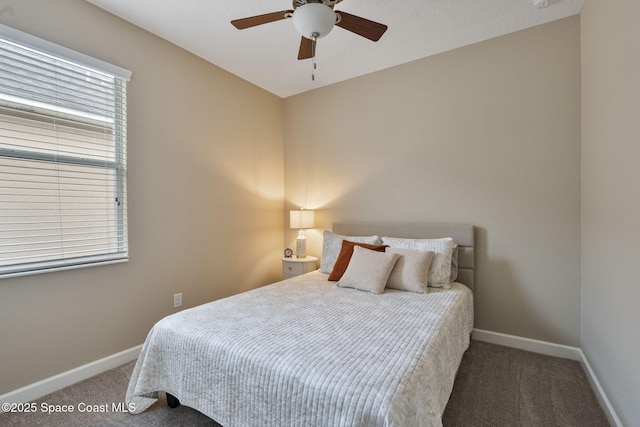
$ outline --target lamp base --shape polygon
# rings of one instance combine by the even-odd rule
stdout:
[[[306,256],[306,237],[304,233],[304,230],[299,230],[297,239],[296,240],[296,257],[299,258],[305,258]]]

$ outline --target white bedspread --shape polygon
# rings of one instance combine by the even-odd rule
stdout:
[[[441,426],[441,416],[448,400],[462,355],[468,346],[473,323],[472,292],[463,285],[454,284],[450,290],[433,290],[426,294],[389,290],[380,295],[338,287],[319,271],[176,313],[161,320],[151,330],[143,347],[128,387],[126,402],[135,404],[136,413],[142,412],[157,400],[158,390],[172,393],[184,405],[197,409],[226,427],[271,426]]]

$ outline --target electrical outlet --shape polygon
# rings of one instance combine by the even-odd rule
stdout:
[[[173,295],[173,308],[177,308],[182,306],[182,293],[178,293]]]

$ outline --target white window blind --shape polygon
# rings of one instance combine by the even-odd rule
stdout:
[[[126,83],[130,76],[130,72],[0,25],[0,277],[128,260],[126,172]]]

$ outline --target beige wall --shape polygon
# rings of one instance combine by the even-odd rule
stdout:
[[[640,366],[638,359],[640,352],[640,311],[637,306],[640,299],[640,281],[637,271],[640,235],[640,199],[638,185],[640,181],[640,129],[639,124],[640,102],[640,51],[637,44],[640,39],[640,3],[635,0],[607,2],[587,0],[581,16],[582,76],[582,347],[623,424],[627,426],[640,426]]]
[[[284,103],[285,133],[285,195],[287,208],[297,205],[318,209],[318,229],[307,232],[310,255],[321,254],[320,231],[338,220],[399,221],[443,221],[469,223],[477,225],[476,328],[576,346],[580,343],[580,39],[579,17],[574,17],[515,33],[286,99]],[[296,231],[287,230],[285,242],[293,246]]]
[[[0,22],[7,25],[131,70],[134,74],[128,88],[128,174],[130,263],[0,280],[0,394],[140,344],[155,321],[172,312],[172,293],[183,292],[184,308],[273,281],[279,277],[281,249],[283,245],[283,131],[282,100],[178,48],[108,14],[82,0],[11,0],[2,2]]]

